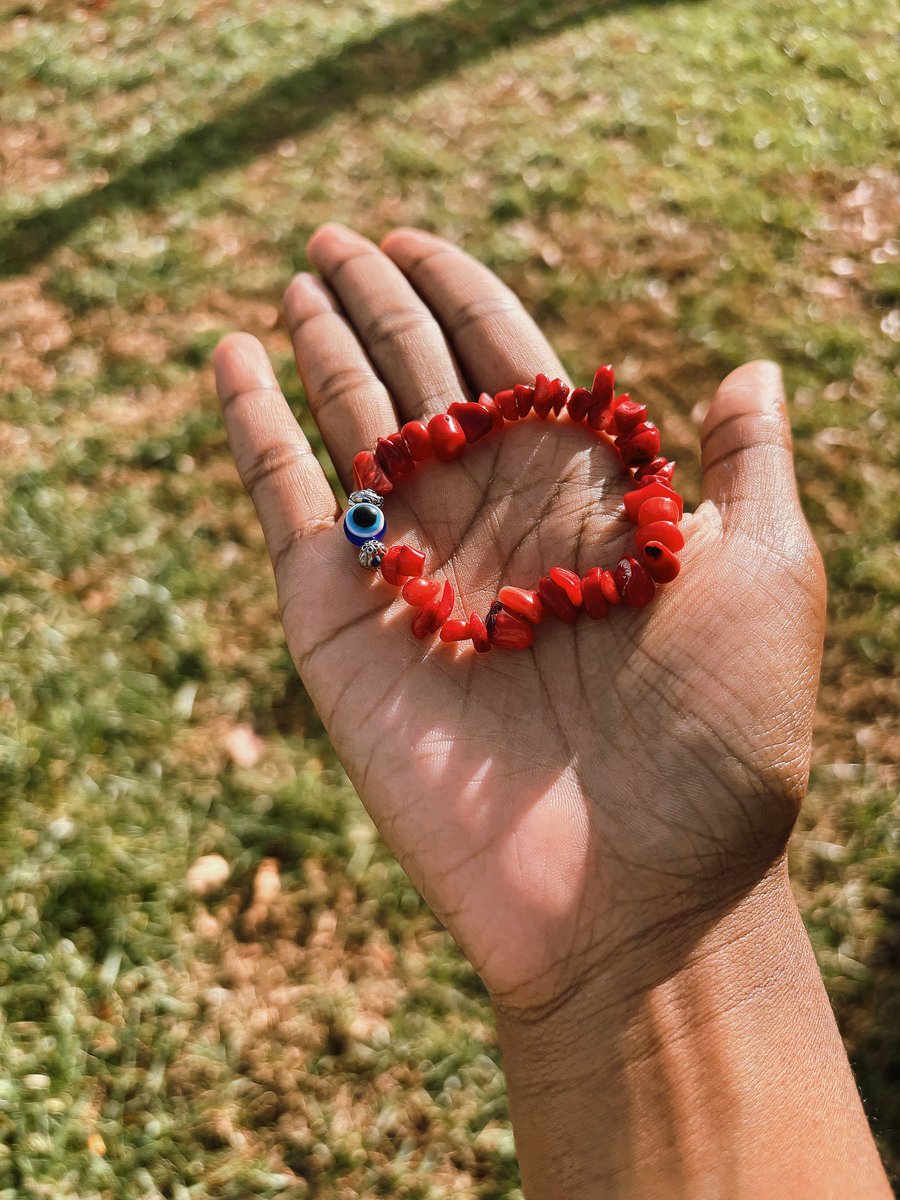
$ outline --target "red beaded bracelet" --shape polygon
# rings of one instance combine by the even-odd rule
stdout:
[[[570,389],[563,381],[538,374],[533,385],[519,384],[494,395],[482,394],[477,401],[455,403],[425,423],[414,419],[386,438],[378,438],[375,450],[358,452],[353,461],[355,485],[343,523],[345,535],[359,550],[360,565],[379,572],[387,583],[400,588],[403,598],[417,610],[411,625],[418,639],[438,632],[443,642],[471,641],[479,653],[495,647],[528,648],[534,641],[534,628],[548,613],[567,623],[573,623],[582,609],[592,620],[607,617],[612,606],[644,607],[653,598],[657,585],[671,582],[678,575],[684,538],[678,526],[683,514],[683,501],[672,486],[675,463],[660,455],[659,429],[647,419],[647,409],[625,393],[615,397],[613,368],[608,365],[598,368],[591,388]],[[625,513],[636,526],[635,555],[622,557],[614,568],[594,567],[583,576],[562,567],[552,567],[534,591],[504,586],[484,618],[473,612],[467,619],[453,618],[454,592],[452,583],[424,577],[425,553],[403,543],[385,547],[383,497],[393,490],[394,483],[432,455],[447,463],[459,458],[469,444],[533,412],[541,420],[559,416],[565,408],[570,419],[610,438],[636,487],[624,496]]]

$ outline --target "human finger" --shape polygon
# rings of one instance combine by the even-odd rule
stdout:
[[[418,229],[400,228],[391,232],[382,242],[382,249],[397,265],[440,322],[474,394],[484,390],[492,393],[518,382],[529,382],[541,371],[551,377],[564,377],[564,371],[554,351],[513,292],[488,268],[450,242]]]
[[[404,421],[445,411],[451,403],[471,399],[440,324],[398,267],[368,239],[339,224],[327,224],[314,234],[307,248],[310,260],[334,291],[366,351],[385,382]]]
[[[298,370],[305,389],[309,407],[340,479],[348,491],[352,489],[352,459],[361,450],[373,448],[379,436],[387,436],[398,429],[398,418],[390,395],[326,284],[313,275],[302,273],[293,279],[286,290],[283,303]]]
[[[785,545],[809,534],[798,497],[794,468],[791,433],[780,368],[774,363],[762,360],[747,363],[731,372],[720,385],[701,427],[702,496],[716,504],[726,528],[738,529],[765,546]]]
[[[246,333],[231,333],[219,343],[212,355],[216,384],[231,449],[242,481],[257,511],[276,574],[299,539],[334,526],[339,507],[321,467],[282,394],[265,350],[257,339]]]

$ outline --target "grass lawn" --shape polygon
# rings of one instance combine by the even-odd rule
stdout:
[[[0,1200],[224,1200],[230,1198],[520,1196],[497,1048],[482,987],[379,842],[343,775],[283,648],[263,542],[226,450],[207,359],[220,334],[239,326],[262,337],[309,434],[278,301],[315,225],[336,217],[376,237],[395,224],[419,224],[462,242],[515,286],[578,376],[607,359],[659,416],[689,498],[696,500],[698,412],[723,373],[760,354],[783,363],[791,396],[801,495],[829,569],[830,617],[811,791],[793,847],[795,886],[884,1155],[900,1171],[900,836],[896,667],[900,637],[896,373],[900,323],[896,221],[898,87],[891,6],[874,0],[746,0],[611,0],[299,0],[295,3],[20,0],[0,21],[0,459],[3,517],[0,533]]]

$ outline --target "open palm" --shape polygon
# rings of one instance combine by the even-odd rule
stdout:
[[[497,1001],[521,1008],[551,1004],[633,947],[684,936],[730,903],[780,861],[806,783],[812,714],[821,650],[824,587],[819,559],[798,505],[779,372],[769,363],[750,363],[732,374],[718,391],[702,431],[704,503],[684,524],[683,573],[644,610],[616,609],[603,621],[543,622],[531,649],[474,654],[471,648],[412,638],[410,609],[392,587],[360,569],[336,519],[337,501],[284,400],[259,342],[237,333],[223,340],[213,356],[232,449],[261,520],[274,565],[285,632],[296,665],[354,785],[385,840],[474,964]],[[511,293],[485,268],[446,242],[418,231],[396,230],[380,248],[340,226],[327,226],[311,241],[310,257],[325,279],[299,275],[285,294],[286,313],[312,414],[345,485],[354,453],[413,418],[445,410],[449,403],[563,371],[553,352]],[[406,541],[428,551],[427,574],[453,580],[457,615],[486,611],[503,583],[532,588],[553,564],[579,570],[614,565],[628,543],[621,500],[626,480],[609,445],[568,420],[530,418],[478,442],[458,463],[425,462],[387,498],[388,541]]]

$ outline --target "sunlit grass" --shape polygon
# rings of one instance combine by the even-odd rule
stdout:
[[[71,9],[33,0],[1,29],[0,149],[7,170],[0,216],[0,353],[5,391],[1,427],[4,519],[0,540],[0,786],[2,790],[0,992],[0,1197],[119,1198],[518,1195],[496,1046],[480,985],[379,843],[341,774],[282,645],[261,537],[233,473],[213,397],[207,355],[223,331],[248,327],[268,344],[290,401],[303,405],[276,305],[315,225],[338,217],[377,237],[395,223],[419,223],[457,239],[500,271],[546,327],[576,374],[609,357],[659,413],[694,498],[698,411],[728,368],[760,354],[783,362],[791,395],[801,495],[829,568],[831,611],[812,790],[794,850],[796,887],[884,1149],[898,1163],[898,915],[895,667],[900,632],[896,502],[898,305],[894,117],[898,102],[889,11],[877,3],[628,4],[431,2],[180,5],[168,0]],[[187,870],[206,854],[223,856],[229,876],[206,896],[188,894]],[[263,901],[266,860],[278,863],[282,892]]]

